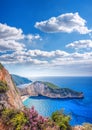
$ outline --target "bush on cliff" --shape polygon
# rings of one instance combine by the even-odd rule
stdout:
[[[24,108],[26,109],[22,111],[9,109],[4,109],[1,114],[1,117],[4,122],[5,126],[6,125],[13,130],[71,130],[71,126],[69,125],[70,117],[66,115],[61,111],[57,111],[52,114],[51,118],[46,118],[38,114],[38,113],[34,108],[33,106],[31,109],[28,109]]]
[[[6,82],[2,81],[0,81],[0,93],[4,93],[8,90],[8,86],[7,86]]]
[[[26,109],[22,111],[15,110],[9,109],[4,109],[1,114],[2,120],[3,120],[5,125],[7,125],[7,127],[13,130],[60,130],[59,128],[51,119],[45,118],[39,115],[38,113],[34,108],[33,106],[31,109]]]
[[[0,62],[0,69],[3,69],[3,66]]]
[[[1,116],[2,114],[2,118],[5,124],[6,125],[11,127],[12,129],[17,130],[22,130],[23,126],[24,127],[28,120],[24,113],[25,112],[19,111],[18,111],[10,109],[5,109],[3,110]]]
[[[53,121],[54,122],[59,126],[60,130],[71,130],[71,126],[69,124],[70,118],[71,117],[66,115],[62,112],[64,111],[57,111],[53,113],[52,114],[51,118]]]

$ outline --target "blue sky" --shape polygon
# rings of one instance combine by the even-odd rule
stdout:
[[[91,19],[92,11],[92,0],[75,0],[77,1],[71,0],[57,0],[59,1],[53,0],[0,0],[0,60],[3,65],[8,69],[10,73],[12,73],[28,77],[35,76],[88,76],[92,76],[92,17]]]

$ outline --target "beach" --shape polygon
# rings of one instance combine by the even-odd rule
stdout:
[[[30,97],[26,95],[25,96],[21,96],[21,98],[22,102],[23,102]]]

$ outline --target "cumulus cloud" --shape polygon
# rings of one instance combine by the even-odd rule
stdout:
[[[48,57],[49,58],[59,56],[64,56],[68,55],[68,53],[64,51],[59,50],[53,51],[48,52],[48,51],[34,50],[30,50],[27,52],[29,53],[27,54],[35,57],[39,57],[37,56],[42,57],[46,57],[44,58]]]
[[[9,26],[6,24],[4,24],[0,23],[0,52],[15,51],[21,50],[25,50],[26,49],[25,44],[25,40],[29,40],[27,41],[32,42],[34,40],[40,39],[40,35],[39,34],[33,35],[34,34],[29,34],[25,35],[22,30],[23,29],[17,29],[19,28]],[[22,44],[21,42],[22,40]]]
[[[25,35],[22,30],[14,27],[11,27],[5,24],[0,24],[0,62],[2,62],[4,64],[23,64],[37,66],[38,69],[39,67],[40,66],[46,68],[46,66],[48,71],[48,68],[53,68],[53,67],[55,68],[51,70],[53,70],[59,67],[59,71],[62,66],[68,66],[68,67],[73,65],[73,67],[76,66],[80,66],[82,65],[87,66],[91,66],[92,63],[92,52],[84,51],[81,53],[76,52],[72,53],[67,52],[62,50],[48,51],[36,50],[32,50],[26,45],[27,41],[28,43],[33,41],[36,40],[40,39],[40,35],[36,34],[36,35],[31,34],[27,34]],[[63,22],[62,26],[65,26],[66,30],[71,28],[70,32],[74,31],[73,26],[75,29],[76,24],[73,25],[73,22],[78,24],[78,28],[79,26],[78,22],[79,21],[75,20],[78,14],[73,14],[69,13],[71,14],[67,14],[68,15],[72,14],[70,20],[65,17],[65,21],[64,18],[61,19],[61,16],[64,17],[65,16],[60,15],[60,21],[58,17],[54,19],[53,17],[52,19],[53,23],[54,26],[54,20],[58,18],[59,22],[60,22],[64,21],[68,22],[64,24]],[[88,49],[92,49],[92,41],[90,40],[81,40],[79,41],[75,41],[71,43],[70,43],[65,47],[70,47],[76,49],[83,49],[81,48]],[[82,25],[85,29],[85,25],[86,21],[84,19],[84,25],[81,21],[80,24],[81,27]],[[75,30],[78,32],[77,27]],[[75,19],[74,20],[74,15],[75,15]],[[72,21],[72,25],[71,22],[68,21]],[[51,25],[52,23],[52,22],[50,23]],[[81,29],[80,27],[80,29],[79,32]],[[55,29],[54,27],[53,29]],[[88,31],[89,33],[89,30]]]
[[[47,61],[35,59],[31,59],[27,62],[30,63],[37,65],[47,64],[49,62]]]
[[[71,43],[70,43],[67,45],[65,46],[71,48],[78,50],[79,49],[85,49],[89,50],[92,49],[92,40],[78,40],[80,41],[75,41]]]
[[[26,51],[21,50],[17,50],[17,51],[11,54],[6,54],[8,55],[5,54],[0,57],[1,58],[3,63],[15,63],[15,62],[18,63],[26,63],[37,64],[41,64],[39,65],[44,64],[50,63],[50,61],[54,58],[60,57],[64,57],[68,55],[68,53],[64,51],[59,50],[53,51],[47,52],[49,51],[34,50],[27,50],[29,51],[25,50]],[[7,62],[6,58],[7,59],[8,59],[9,62]],[[16,61],[15,59],[16,57]],[[14,62],[13,61],[14,58]]]
[[[68,33],[77,32],[81,34],[86,34],[92,32],[92,30],[89,30],[86,26],[86,20],[81,17],[80,16],[78,13],[65,13],[67,14],[63,14],[57,17],[52,17],[49,19],[45,21],[37,22],[36,21],[35,27],[44,32],[50,33],[63,32]]]
[[[0,52],[12,51],[23,50],[25,47],[25,45],[14,40],[6,40],[0,39]]]
[[[0,39],[11,40],[21,39],[24,38],[23,32],[22,29],[18,29],[15,27],[7,26],[9,25],[0,23]]]
[[[19,50],[15,52],[14,52],[11,54],[4,54],[0,56],[0,61],[5,64],[12,63],[21,63],[25,64],[38,65],[44,65],[44,67],[49,66],[51,67],[56,66],[60,66],[64,65],[65,66],[72,65],[81,64],[79,65],[83,64],[85,65],[86,64],[90,64],[88,65],[92,64],[92,52],[78,53],[68,53],[64,51],[60,50],[52,51],[47,52],[49,51],[33,50],[26,51],[28,50],[22,51],[24,50]]]
[[[25,39],[29,40],[30,41],[34,40],[35,39],[41,39],[39,34],[34,35],[30,34],[26,35],[25,34]]]
[[[16,63],[21,64],[19,63],[26,64],[37,65],[41,65],[46,64],[49,62],[45,60],[41,60],[39,59],[33,58],[27,54],[25,53],[27,52],[18,51],[16,52],[15,52],[11,54],[4,54],[0,56],[0,61],[4,64],[18,64]]]
[[[92,52],[88,52],[90,53],[82,53],[84,54],[78,53],[71,53],[66,57],[58,58],[58,57],[52,60],[51,62],[53,66],[69,66],[67,67],[72,66],[72,67],[76,66],[76,65],[81,67],[81,65],[84,65],[86,68],[86,64],[87,65],[91,66],[92,62]]]

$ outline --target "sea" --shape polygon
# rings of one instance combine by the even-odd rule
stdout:
[[[65,114],[66,114],[70,115],[71,119],[70,121],[70,125],[74,126],[75,125],[80,125],[86,122],[87,123],[92,123],[92,77],[58,77],[52,76],[54,77],[32,77],[31,80],[34,81],[45,81],[50,82],[62,88],[68,88],[81,92],[85,93],[84,94],[84,98],[82,99],[54,99],[48,98],[41,96],[35,97],[31,97],[26,100],[23,102],[26,107],[31,108],[33,105],[35,108],[39,113],[40,114],[45,117],[49,117],[53,114],[52,113],[58,110],[63,110]]]

